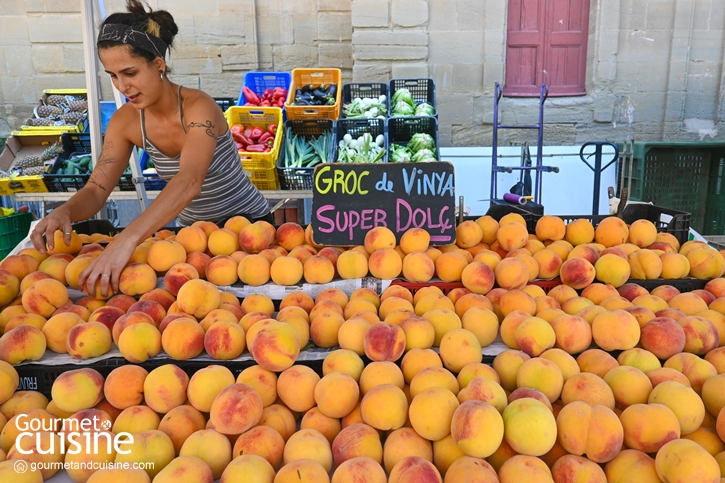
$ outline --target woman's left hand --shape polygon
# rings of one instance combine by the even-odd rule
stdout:
[[[103,252],[91,262],[91,264],[80,274],[79,281],[79,286],[91,297],[95,297],[96,293],[96,282],[100,279],[99,289],[101,296],[108,297],[119,292],[119,285],[120,275],[136,248],[136,244],[130,239],[125,240],[121,238],[117,238],[107,246]]]

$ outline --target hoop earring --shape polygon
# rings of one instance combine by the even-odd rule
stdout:
[[[160,76],[160,78],[163,82],[164,76],[164,72],[161,70],[159,70]]]

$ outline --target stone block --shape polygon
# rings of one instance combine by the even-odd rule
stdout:
[[[608,61],[595,62],[596,76],[597,81],[607,83],[613,82],[616,78],[617,70],[617,64],[615,56],[610,56]]]
[[[484,40],[482,32],[468,31],[429,31],[429,62],[434,63],[471,63],[480,62],[484,52],[483,50]]]
[[[3,3],[3,16],[26,16],[28,9],[27,0],[5,0]],[[78,3],[74,1],[76,9],[78,8]]]
[[[661,69],[661,65],[651,62],[639,63],[639,76],[637,86],[637,91],[642,92],[660,92],[668,90],[668,81],[667,70]]]
[[[317,38],[322,41],[337,41],[350,40],[352,37],[352,27],[351,18],[349,13],[320,13],[315,16],[319,19],[317,26]],[[297,42],[297,34],[295,31],[295,42]]]
[[[675,16],[675,7],[670,0],[648,0],[647,7],[645,30],[667,30],[672,29]]]
[[[5,61],[4,65],[6,74],[12,76],[25,76],[32,77],[36,72],[34,68],[34,55],[35,47],[25,46],[16,46],[14,47],[5,47]],[[54,72],[59,72],[63,62],[60,46],[56,49],[50,48],[48,57],[48,61],[52,64],[57,64],[57,70]],[[57,49],[57,54],[53,60],[51,52]]]
[[[318,40],[318,16],[309,14],[297,14],[297,15],[287,17],[292,19],[293,27],[293,35],[294,43],[307,44],[311,44]],[[324,26],[320,20],[320,31],[328,27]]]
[[[4,101],[7,103],[23,103],[35,105],[40,97],[35,82],[28,82],[28,77],[8,76],[0,76],[0,84],[2,87]],[[49,88],[46,84],[45,88]]]
[[[59,74],[39,74],[35,76],[35,90],[37,95],[33,103],[36,104],[44,89],[71,89],[86,88],[86,81],[84,73],[61,73]]]
[[[82,42],[82,37],[81,16],[73,14],[53,14],[55,15],[32,16],[27,18],[29,38],[31,42],[36,43],[79,42]]]
[[[599,28],[603,30],[618,30],[620,26],[621,12],[620,0],[602,0],[600,12]]]
[[[493,124],[493,98],[489,95],[476,95],[472,97],[473,109],[473,124]]]
[[[204,15],[194,15],[195,44],[200,45],[238,45],[244,42],[246,33],[244,24],[232,17],[224,17]]]
[[[428,55],[428,48],[420,46],[402,46],[380,45],[375,46],[369,45],[354,45],[354,59],[363,61],[380,59],[381,60],[392,60],[396,61],[405,60],[414,60],[425,59]]]
[[[37,44],[30,48],[25,48],[26,52],[18,52],[16,55],[16,66],[14,71],[18,73],[18,68],[23,69],[17,64],[25,64],[26,72],[22,75],[33,75],[34,72],[48,74],[64,72],[64,67],[63,44]],[[30,58],[32,62],[28,64],[27,59]]]
[[[504,83],[504,64],[501,62],[496,63],[492,62],[488,62],[484,64],[483,82],[486,89],[493,89],[495,82]]]
[[[307,13],[317,12],[317,0],[278,0],[282,6],[282,12],[286,14]]]
[[[455,91],[472,94],[483,90],[483,74],[484,66],[480,63],[473,63],[471,64],[453,64],[452,68],[453,72],[453,87]]]
[[[214,74],[201,76],[201,89],[212,97],[229,97],[238,98],[241,87],[243,83],[244,74],[240,72],[231,72],[233,73]]]
[[[436,93],[453,92],[453,68],[452,64],[443,63],[429,64],[430,75],[433,79],[436,85]]]
[[[610,56],[617,54],[619,43],[619,30],[608,29],[603,31],[599,37],[599,41],[597,45],[597,55],[602,61]]]
[[[473,104],[471,96],[466,94],[442,94],[437,97],[436,101],[440,122],[444,124],[469,124],[473,122]]]
[[[647,93],[643,92],[641,93],[635,93],[632,97],[635,109],[633,113],[634,119],[636,123],[643,122],[661,122],[664,116],[666,97],[667,93],[663,92],[651,92]]]
[[[352,27],[385,27],[389,26],[389,9],[387,0],[355,0],[352,4]]]
[[[418,63],[395,63],[392,67],[392,78],[425,78],[429,77],[429,67],[427,63],[420,62]]]
[[[453,31],[457,29],[456,23],[457,13],[457,2],[450,0],[429,0],[429,11],[428,30]]]
[[[417,27],[425,25],[428,20],[428,2],[425,0],[392,0],[391,14],[393,25],[404,27]]]
[[[27,3],[27,13],[76,13],[80,12],[80,3],[74,0],[29,0]],[[22,2],[18,2],[10,1],[9,4],[18,3],[24,3]]]
[[[256,54],[256,50],[255,46],[247,45],[239,45],[237,46],[223,46],[220,48],[221,56],[222,68],[224,72],[229,71],[243,70],[245,71],[256,70],[257,66]]]
[[[278,71],[290,71],[295,68],[302,66],[315,66],[319,59],[319,52],[317,46],[309,45],[296,44],[294,45],[288,45],[274,46],[273,51],[274,69]]]
[[[422,30],[389,31],[377,30],[356,30],[352,36],[352,42],[356,45],[392,45],[415,46],[428,46],[428,34]]]
[[[722,62],[723,30],[713,31],[709,31],[695,30],[692,34],[691,52],[690,59],[695,64],[702,62],[711,62],[715,61]]]
[[[345,11],[350,12],[352,7],[352,0],[317,0],[317,11],[321,12],[324,11]]]
[[[345,69],[341,69],[341,73],[342,81],[343,84],[353,82],[353,71],[350,67]]]
[[[219,16],[219,0],[204,0],[203,2],[170,0],[157,0],[157,4],[154,8],[158,10],[167,10],[175,17],[173,18],[189,15],[207,15],[215,17]],[[123,8],[112,10],[113,11],[121,11]]]
[[[281,17],[281,36],[279,44],[284,45],[290,45],[296,43],[303,43],[296,39],[295,29],[294,16],[290,15],[285,15]]]
[[[353,66],[353,82],[382,82],[387,83],[391,77],[392,67],[389,62],[355,62]]]
[[[485,22],[485,17],[484,12],[485,6],[485,2],[478,0],[457,0],[457,26],[459,30],[473,30],[480,31],[484,30]],[[500,12],[505,12],[505,9]]]
[[[259,66],[257,70],[271,70],[275,71],[280,70],[274,68],[273,46],[265,46],[259,45]]]
[[[217,0],[218,8],[220,16],[227,16],[239,18],[244,18],[252,16],[253,12],[251,0],[239,1],[241,0]]]
[[[213,74],[222,72],[222,68],[221,51],[219,46],[204,46],[184,45],[177,47],[175,54],[171,61],[172,72],[179,75]]]
[[[28,20],[26,16],[6,16],[2,15],[0,18],[0,46],[29,46],[30,44],[28,29]]]
[[[507,4],[506,0],[485,0],[485,14],[483,28],[487,31],[493,31],[497,30],[502,31],[506,31],[506,20]]]
[[[351,42],[342,42],[328,43],[319,43],[319,61],[318,65],[323,66],[337,67],[343,69],[353,69],[353,48]]]
[[[452,146],[452,126],[448,125],[440,126],[439,124],[438,137],[438,143],[439,147],[448,147]]]
[[[277,16],[274,17],[270,16],[257,16],[257,32],[258,44],[263,45],[279,45],[281,42],[281,17]]]
[[[468,125],[453,125],[451,131],[451,144],[456,147],[475,146],[487,146],[491,144],[492,136],[492,125],[474,124],[470,124]]]
[[[175,21],[179,30],[178,34],[174,39],[174,45],[191,44],[196,44],[196,30],[193,16],[186,16],[175,18]],[[170,54],[173,58],[174,52],[174,48],[171,48]]]
[[[631,32],[646,29],[646,9],[641,8],[641,0],[622,0],[620,8],[622,13],[621,20],[621,28],[626,31]]]

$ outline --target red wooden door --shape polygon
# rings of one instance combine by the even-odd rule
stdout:
[[[549,87],[549,96],[568,96],[585,95],[588,25],[590,0],[509,0],[508,25],[504,94],[510,96],[538,96],[540,83],[546,83]]]

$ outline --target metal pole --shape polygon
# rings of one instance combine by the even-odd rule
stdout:
[[[93,0],[81,0],[82,30],[87,91],[89,128],[91,140],[91,153],[93,166],[95,167],[98,154],[101,150],[102,146],[101,124],[100,113],[100,91],[99,87],[95,54],[95,34],[93,18]]]
[[[597,143],[595,153],[594,181],[593,206],[593,215],[595,216],[599,214],[599,200],[601,179],[602,159],[602,145]]]

